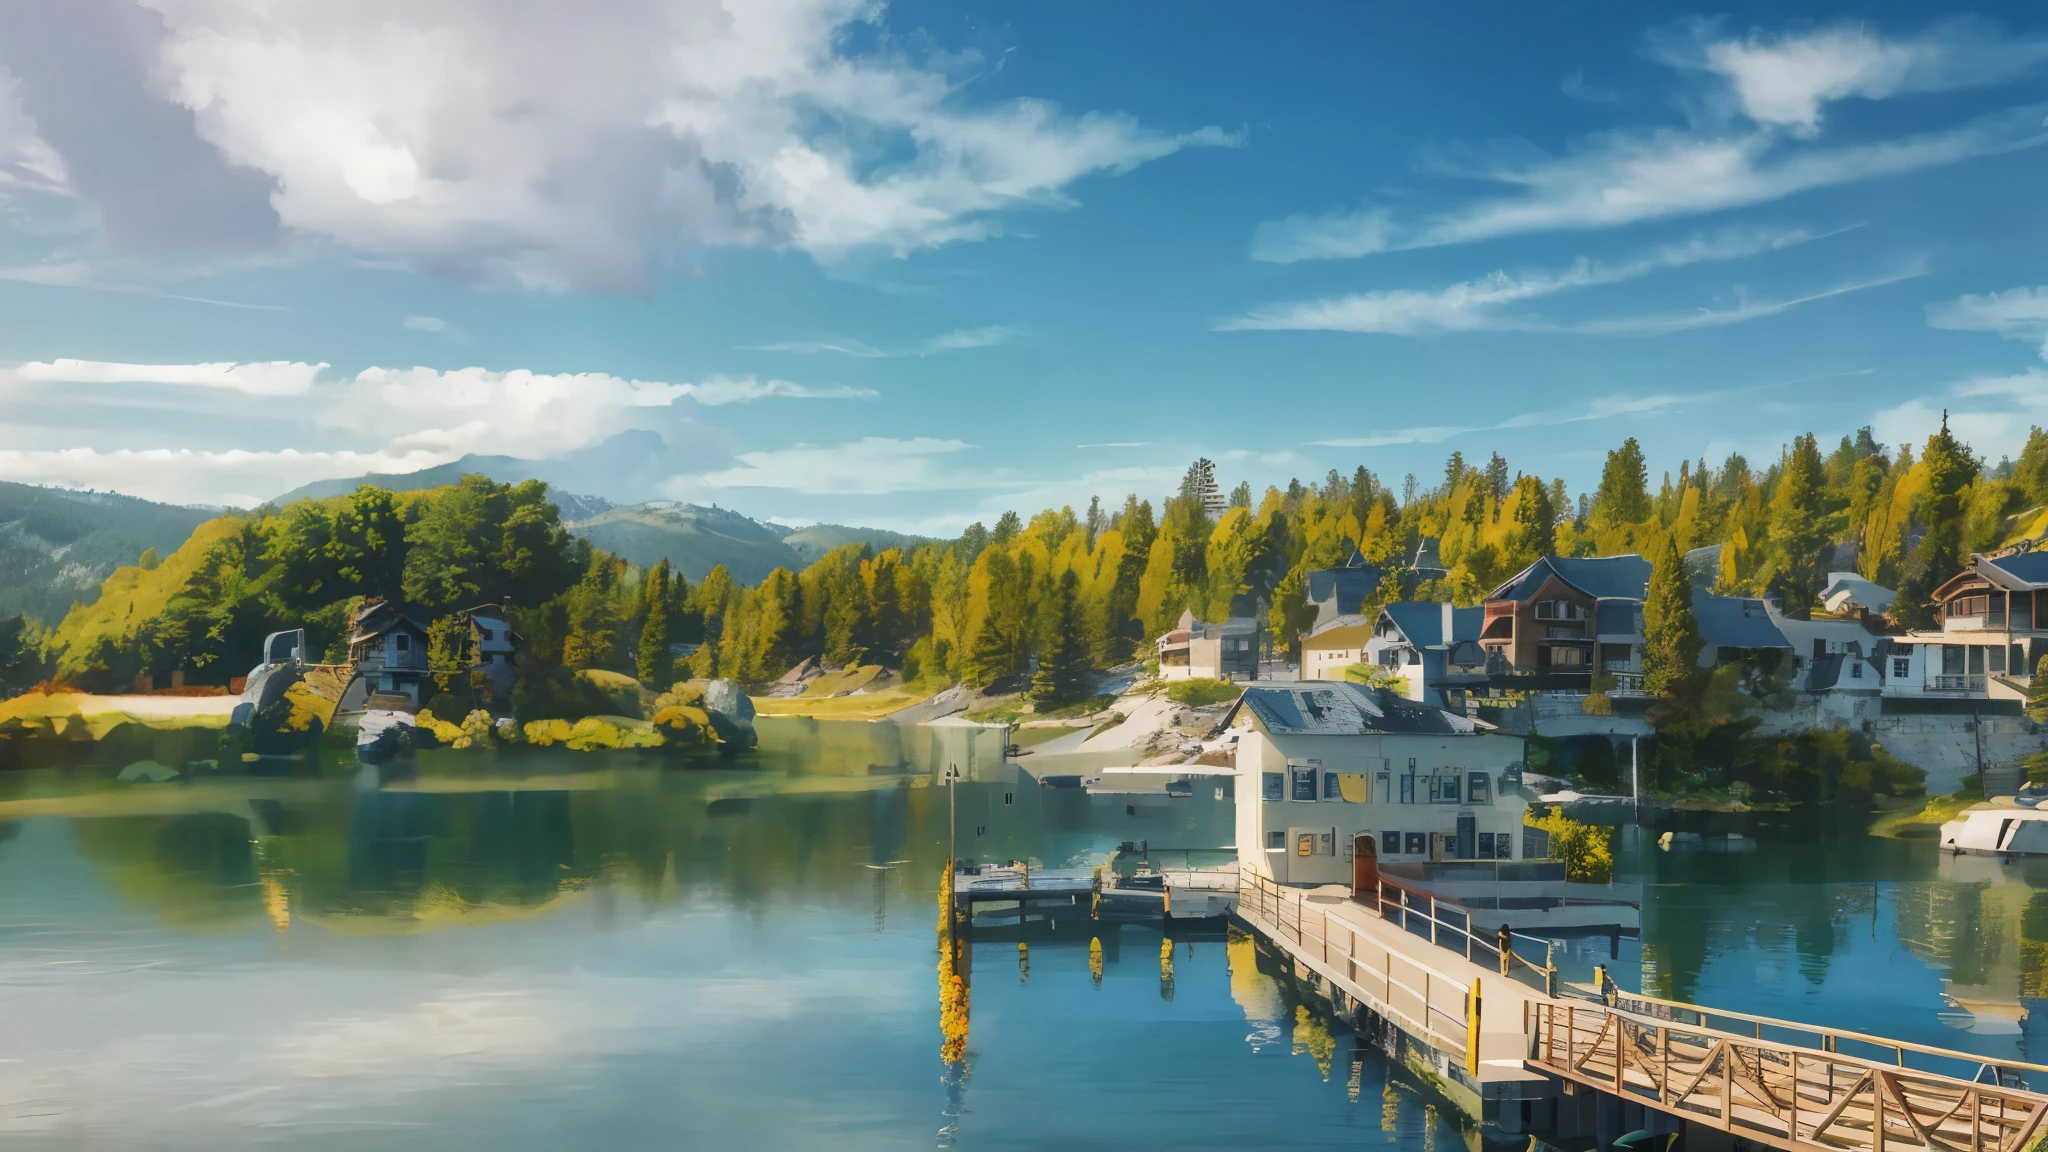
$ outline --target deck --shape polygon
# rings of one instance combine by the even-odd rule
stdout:
[[[1560,988],[1554,965],[1533,960],[1529,941],[1513,937],[1504,958],[1495,934],[1448,927],[1434,917],[1419,933],[1383,901],[1369,907],[1335,886],[1306,893],[1248,874],[1241,883],[1237,916],[1324,982],[1340,1007],[1347,999],[1375,1013],[1424,1047],[1447,1093],[1478,1114],[1480,1101],[1528,1099],[1557,1087],[1568,1095],[1588,1089],[1650,1108],[1679,1121],[1792,1152],[1885,1152],[1890,1149],[1936,1152],[2031,1152],[2041,1141],[2048,1097],[2026,1084],[2048,1086],[2048,1066],[2006,1061],[1863,1034],[1600,989]]]

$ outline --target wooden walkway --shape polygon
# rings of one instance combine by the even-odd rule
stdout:
[[[1443,931],[1434,915],[1426,935],[1390,921],[1385,909],[1280,886],[1248,875],[1240,888],[1239,917],[1338,992],[1365,1006],[1444,1057],[1438,1065],[1456,1085],[1488,1099],[1509,1082],[1540,1074],[1563,1082],[1567,1094],[1583,1086],[1750,1142],[1802,1152],[2048,1152],[2048,1096],[2024,1085],[2048,1086],[2048,1067],[1613,991],[1604,998],[1555,995],[1556,977],[1510,951],[1505,976],[1492,940],[1467,932]]]

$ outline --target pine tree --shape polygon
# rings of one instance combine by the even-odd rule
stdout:
[[[1770,543],[1774,568],[1773,590],[1783,597],[1785,613],[1793,619],[1806,619],[1825,584],[1827,538],[1823,524],[1824,471],[1814,435],[1796,437],[1781,469],[1781,474],[1770,504]]]
[[[636,674],[643,684],[658,691],[663,688],[671,668],[669,610],[669,562],[664,558],[650,572],[642,589],[646,607],[645,616],[636,651]]]
[[[1667,537],[1650,579],[1644,608],[1646,645],[1642,663],[1645,690],[1671,705],[1682,706],[1688,701],[1699,678],[1698,660],[1703,646],[1691,602],[1692,587],[1673,538]]]
[[[1190,501],[1205,515],[1212,518],[1223,511],[1226,501],[1216,482],[1213,462],[1206,458],[1198,458],[1189,468],[1183,479],[1179,494],[1182,499]]]
[[[1932,627],[1934,621],[1933,590],[1956,573],[1963,563],[1963,491],[1976,479],[1980,466],[1968,448],[1950,434],[1945,411],[1939,432],[1929,437],[1919,465],[1925,470],[1926,482],[1918,518],[1926,524],[1926,531],[1907,564],[1895,606],[1897,622],[1908,628]]]
[[[1508,539],[1507,567],[1518,569],[1538,558],[1554,554],[1555,545],[1555,510],[1548,490],[1539,478],[1524,475],[1515,481],[1513,492],[1513,524]]]
[[[1038,668],[1031,685],[1030,696],[1038,710],[1045,711],[1083,698],[1088,691],[1090,671],[1087,646],[1082,635],[1078,599],[1079,579],[1073,571],[1067,571],[1060,577],[1040,654]]]
[[[1620,448],[1608,453],[1601,480],[1592,504],[1592,515],[1608,525],[1638,524],[1649,518],[1651,505],[1647,489],[1647,469],[1643,453],[1636,439],[1630,436]]]

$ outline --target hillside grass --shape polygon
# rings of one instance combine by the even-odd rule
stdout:
[[[61,653],[56,670],[59,676],[79,675],[103,639],[125,648],[140,625],[163,612],[174,595],[193,577],[210,548],[239,529],[241,518],[221,517],[201,523],[178,549],[149,571],[133,564],[115,569],[103,582],[100,597],[91,604],[75,604],[51,636],[51,648]]]
[[[774,698],[754,697],[753,702],[758,715],[777,717],[808,717],[818,719],[878,719],[928,699],[935,694],[931,689],[905,686],[889,688],[874,692],[831,698],[812,697]]]
[[[68,692],[47,695],[33,692],[0,702],[0,733],[21,733],[74,739],[81,733],[96,741],[121,724],[132,723],[155,729],[226,728],[236,697],[208,697],[103,696]]]

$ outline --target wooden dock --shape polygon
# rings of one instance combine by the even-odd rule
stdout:
[[[1526,941],[1513,940],[1503,957],[1498,934],[1446,926],[1437,916],[1422,934],[1378,900],[1369,908],[1335,886],[1307,893],[1247,874],[1241,883],[1237,917],[1280,949],[1341,1010],[1354,1005],[1375,1015],[1407,1037],[1407,1064],[1478,1120],[1525,1115],[1518,1102],[1594,1093],[1663,1114],[1670,1129],[1801,1152],[2047,1152],[2048,1095],[2027,1086],[2048,1086],[2048,1066],[2001,1060],[1864,1034],[1600,989],[1560,987],[1554,964],[1535,962]]]

